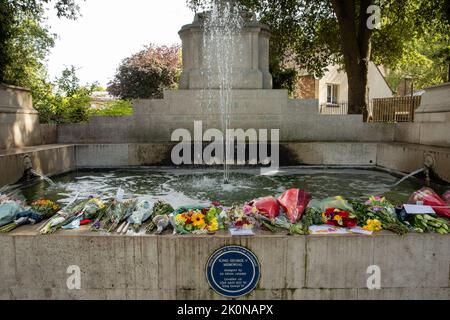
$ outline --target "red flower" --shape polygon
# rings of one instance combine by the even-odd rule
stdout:
[[[349,218],[349,212],[345,211],[342,211],[338,214],[343,218]]]
[[[239,227],[238,228],[243,226],[244,225],[243,221],[239,221],[235,222],[235,227]]]
[[[357,224],[357,219],[345,219],[344,222],[344,226],[348,228],[352,228],[356,226]]]
[[[220,201],[214,201],[210,204],[212,204],[212,206],[217,207],[221,206],[221,205]]]
[[[327,216],[333,215],[335,210],[335,208],[330,208],[326,209],[326,212],[325,212]]]

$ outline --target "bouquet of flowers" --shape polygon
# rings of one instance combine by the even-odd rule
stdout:
[[[291,189],[286,191],[283,195],[278,198],[279,205],[284,209],[285,214],[289,220],[291,224],[295,224],[300,220],[312,197],[309,193],[304,190],[295,189]]]
[[[438,233],[443,235],[449,233],[450,229],[450,223],[448,219],[438,217],[434,217],[430,215],[426,214],[422,215],[416,214],[418,215],[412,215],[408,218],[409,222],[416,232],[420,233],[429,232],[433,232]]]
[[[61,210],[47,222],[44,225],[40,230],[40,234],[50,234],[61,228],[65,225],[72,222],[79,214],[84,207],[88,200],[77,200],[76,196],[66,207]]]
[[[103,215],[95,221],[91,229],[94,230],[104,230],[108,232],[112,232],[117,230],[121,232],[124,226],[119,226],[120,223],[128,218],[132,213],[137,203],[137,200],[133,199],[130,200],[118,201],[114,199]]]
[[[423,188],[413,193],[409,200],[409,203],[416,204],[417,202],[421,202],[425,205],[431,206],[433,208],[437,215],[448,218],[450,218],[450,208],[448,204],[433,190],[429,188]]]
[[[376,196],[372,196],[362,205],[356,205],[358,214],[359,222],[368,229],[370,228],[375,229],[379,229],[379,222],[381,225],[381,229],[388,230],[396,233],[402,235],[408,233],[408,229],[406,225],[405,225],[397,219],[394,206],[390,203],[383,197]],[[380,231],[378,230],[372,230],[375,231]]]
[[[270,197],[267,197],[256,199],[252,201],[245,205],[252,207],[252,210],[256,211],[261,215],[266,217],[270,219],[272,219],[278,216],[280,212],[280,206],[278,202],[278,200],[273,197],[269,196]]]
[[[54,202],[50,200],[42,199],[32,202],[31,206],[31,210],[42,215],[42,219],[47,219],[51,217],[55,214],[60,210],[60,206]]]
[[[170,221],[169,215],[174,212],[174,208],[170,204],[163,201],[159,201],[154,204],[151,216],[148,223],[145,225],[146,233],[150,234],[152,232],[156,229],[158,234],[161,234],[168,225],[169,225]]]
[[[221,220],[223,220],[225,225],[229,228],[242,229],[254,229],[257,224],[257,221],[253,215],[257,213],[257,207],[247,204],[242,207],[240,206],[234,206],[225,212],[225,214]]]
[[[132,227],[135,232],[138,232],[144,222],[148,220],[152,215],[153,209],[153,204],[152,204],[148,201],[144,200],[137,203],[131,215],[128,219],[128,223],[131,224]]]
[[[105,205],[100,199],[91,197],[91,198],[85,200],[81,200],[77,201],[76,199],[70,203],[56,215],[45,224],[40,230],[40,234],[50,234],[61,228],[70,229],[78,228],[81,225],[94,218],[98,215],[105,209]],[[82,223],[83,216],[86,220]]]
[[[322,214],[322,218],[324,223],[330,225],[339,227],[352,228],[357,226],[357,218],[352,212],[333,207],[331,208],[327,208]]]
[[[27,210],[19,213],[15,215],[14,221],[1,227],[0,230],[1,233],[6,233],[11,231],[22,225],[33,224],[39,223],[41,221],[47,219],[51,217],[58,212],[60,208],[57,204],[50,200],[41,199],[33,202],[31,206],[31,210]]]
[[[22,203],[4,198],[3,202],[1,203],[0,204],[0,227],[8,224],[14,221],[14,220],[19,213],[24,211],[25,210],[22,204]]]
[[[219,230],[219,219],[217,215],[216,207],[210,207],[212,208],[193,209],[177,213],[173,216],[173,220],[175,232],[182,234],[192,233],[197,234],[202,234],[213,233]]]
[[[352,209],[353,209],[347,200],[340,196],[333,197],[327,198],[321,201],[311,201],[311,208],[307,208],[310,213],[314,210],[315,214],[319,209],[321,212],[322,224],[325,224],[338,227],[352,228],[356,226],[358,221],[357,218]]]

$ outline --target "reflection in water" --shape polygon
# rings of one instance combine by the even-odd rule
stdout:
[[[300,188],[309,191],[314,198],[321,199],[331,196],[341,195],[347,198],[364,199],[371,195],[385,195],[391,202],[398,203],[405,202],[411,193],[423,186],[418,179],[409,180],[393,188],[392,186],[399,178],[385,172],[373,170],[339,169],[316,169],[294,168],[283,169],[275,175],[269,176],[258,175],[259,169],[241,169],[230,171],[229,184],[223,184],[223,174],[221,170],[201,169],[196,170],[170,169],[160,169],[139,170],[83,171],[70,173],[54,179],[55,185],[49,186],[43,182],[22,190],[25,197],[30,200],[44,197],[66,203],[77,194],[81,197],[87,197],[93,195],[105,198],[113,197],[120,186],[124,189],[128,197],[140,197],[154,201],[159,199],[168,201],[174,206],[198,203],[208,203],[212,201],[220,201],[226,205],[248,201],[258,197],[273,195],[277,196],[287,189],[292,188]],[[438,187],[437,191],[444,191]]]

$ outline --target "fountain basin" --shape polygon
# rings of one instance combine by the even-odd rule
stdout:
[[[0,256],[0,299],[219,299],[223,298],[210,289],[205,277],[205,267],[210,254],[224,245],[242,245],[252,250],[261,262],[261,278],[257,289],[244,299],[341,299],[345,300],[366,299],[417,299],[448,300],[450,293],[449,282],[450,236],[409,234],[403,237],[383,232],[374,236],[291,236],[260,233],[253,237],[232,237],[227,234],[219,233],[213,236],[191,236],[154,235],[134,237],[92,234],[83,230],[61,233],[49,236],[37,236],[33,227],[23,227],[7,235],[0,235]],[[367,267],[377,265],[381,270],[381,290],[367,290]],[[79,266],[81,271],[81,290],[68,290],[66,283],[68,277],[67,268],[74,265]]]

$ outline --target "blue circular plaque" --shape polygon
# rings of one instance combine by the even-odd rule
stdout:
[[[256,256],[249,250],[240,246],[227,246],[218,250],[212,254],[207,263],[206,270],[206,277],[209,284],[215,292],[226,297],[235,298],[247,295],[255,289],[260,279],[260,265]]]

